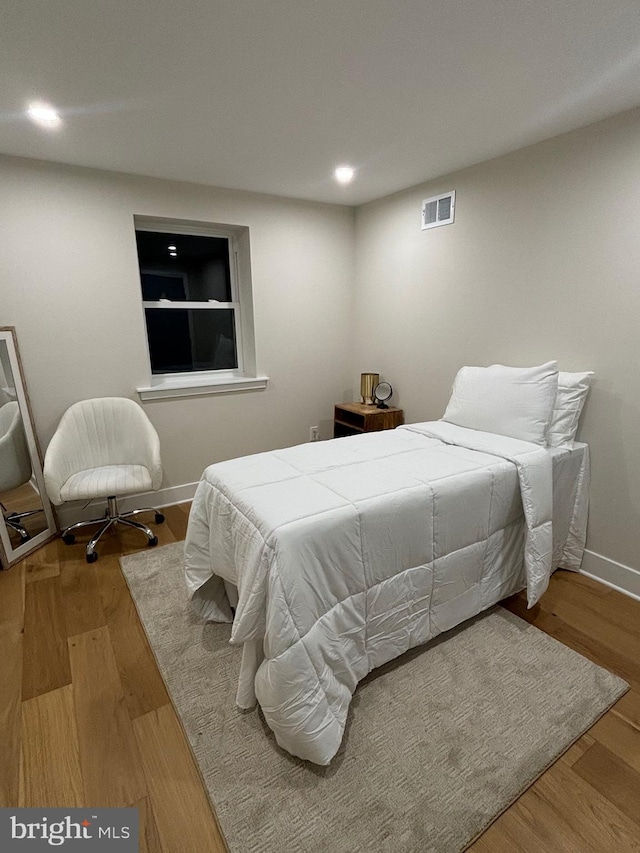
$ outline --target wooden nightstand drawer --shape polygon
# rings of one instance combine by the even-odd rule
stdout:
[[[395,407],[380,409],[375,406],[358,403],[335,404],[334,413],[334,437],[339,437],[361,433],[391,429],[404,423],[403,410]]]

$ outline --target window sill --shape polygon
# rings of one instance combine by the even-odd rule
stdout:
[[[138,388],[137,392],[142,401],[178,398],[185,397],[258,390],[265,390],[268,380],[268,376],[248,377],[239,377],[200,378],[168,379],[149,386]]]

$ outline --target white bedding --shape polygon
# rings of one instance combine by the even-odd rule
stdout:
[[[369,671],[485,609],[526,584],[530,607],[543,594],[553,567],[578,569],[584,545],[589,467],[587,446],[578,445],[576,450],[544,449],[537,445],[438,421],[255,455],[212,465],[205,471],[192,506],[185,548],[187,586],[193,605],[204,619],[233,622],[231,643],[245,645],[237,700],[240,707],[251,707],[257,700],[281,747],[302,758],[327,765],[339,747],[353,690]],[[224,583],[237,586],[238,597],[234,619]]]

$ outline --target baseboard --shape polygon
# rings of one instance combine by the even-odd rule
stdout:
[[[195,482],[144,493],[122,497],[118,501],[118,508],[123,512],[146,506],[159,508],[192,500],[199,483]],[[70,502],[56,508],[56,512],[60,527],[65,528],[79,521],[89,520],[103,516],[106,512],[107,502],[105,498],[104,500],[96,500],[87,505],[82,502]]]
[[[585,550],[580,573],[599,581],[610,587],[640,601],[640,571],[624,565],[589,550]]]

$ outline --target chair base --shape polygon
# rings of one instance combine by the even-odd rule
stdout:
[[[44,511],[40,508],[23,512],[7,512],[5,505],[0,503],[3,513],[5,524],[20,535],[21,540],[21,544],[31,539],[31,536],[26,529],[21,523],[21,519],[29,517]]]
[[[119,513],[116,496],[108,496],[107,501],[107,509],[104,516],[100,518],[78,522],[66,528],[62,534],[63,541],[67,544],[73,544],[75,540],[75,531],[88,526],[99,524],[100,528],[90,539],[86,547],[86,559],[88,563],[93,563],[99,558],[95,549],[99,540],[108,529],[117,524],[122,524],[141,531],[147,536],[149,546],[154,546],[158,544],[158,540],[150,527],[139,522],[131,520],[132,516],[147,512],[155,512],[155,523],[159,524],[164,521],[164,515],[154,508],[142,508],[123,513]]]

